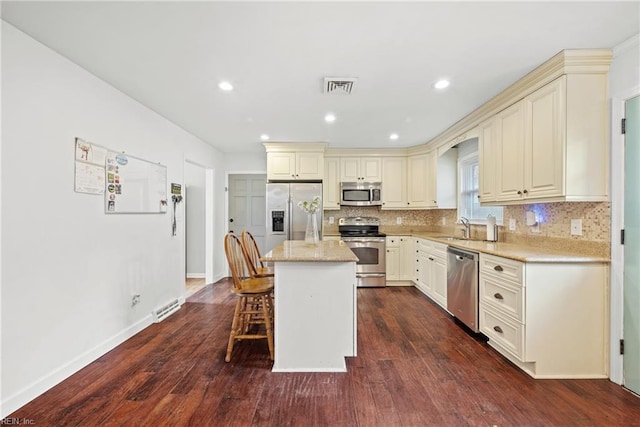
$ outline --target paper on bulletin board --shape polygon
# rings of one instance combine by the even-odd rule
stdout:
[[[105,162],[107,149],[87,141],[85,141],[80,138],[76,138],[75,143],[75,180],[74,184],[76,192],[92,194],[104,194],[105,186]]]

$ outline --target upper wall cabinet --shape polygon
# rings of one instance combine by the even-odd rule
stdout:
[[[325,161],[323,187],[323,210],[340,210],[340,158],[336,157],[326,157]]]
[[[378,182],[382,181],[382,159],[379,157],[340,157],[340,178],[341,182]]]
[[[609,171],[607,89],[608,58],[605,54],[601,63],[573,67],[566,65],[568,72],[555,78],[479,124],[479,154],[480,172],[479,195],[481,203],[503,204],[568,201],[607,201],[609,196],[608,179]]]
[[[381,209],[407,209],[407,157],[383,157],[382,162],[382,205]]]
[[[290,143],[264,143],[267,151],[267,179],[271,181],[307,180],[312,181],[322,180],[324,176],[324,151],[325,143],[294,144]]]

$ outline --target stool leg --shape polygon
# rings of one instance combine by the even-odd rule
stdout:
[[[225,360],[225,362],[230,362],[232,352],[235,341],[235,337],[238,329],[240,327],[239,323],[244,323],[241,318],[242,316],[242,307],[244,303],[245,298],[240,296],[237,300],[231,327]]]
[[[268,344],[270,355],[271,360],[274,360],[274,344],[272,328],[272,317],[269,311],[270,311],[269,307],[270,305],[268,301],[270,295],[263,295],[261,299],[262,299],[262,306],[265,325]]]

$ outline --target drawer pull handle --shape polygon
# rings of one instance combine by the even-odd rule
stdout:
[[[495,265],[497,266],[494,266],[494,270],[497,271],[503,271],[503,267],[499,265]]]
[[[501,327],[499,326],[495,326],[493,327],[494,331],[495,331],[499,333],[503,333],[503,331]]]
[[[432,261],[434,261],[434,258],[430,257],[428,259]]]
[[[494,296],[497,299],[502,300],[504,299],[502,295],[499,293],[495,293]]]

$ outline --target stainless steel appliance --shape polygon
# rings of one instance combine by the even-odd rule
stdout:
[[[479,297],[478,276],[478,263],[479,257],[478,253],[471,252],[448,246],[447,251],[447,309],[451,313],[458,319],[475,332],[479,332],[478,315],[478,301]]]
[[[377,182],[341,182],[341,205],[350,206],[374,206],[382,204],[381,193],[381,183]]]
[[[300,209],[297,205],[299,201],[311,201],[315,195],[322,197],[322,183],[301,183],[294,182],[290,183],[266,183],[266,227],[265,250],[269,251],[279,244],[286,240],[304,240],[307,222],[307,213]],[[317,214],[318,231],[321,239],[322,234],[323,210],[321,201]]]
[[[338,226],[342,241],[354,252],[359,259],[356,266],[357,287],[382,287],[386,286],[386,252],[385,247],[386,235],[379,232],[379,219],[370,217],[348,217],[339,219]]]

